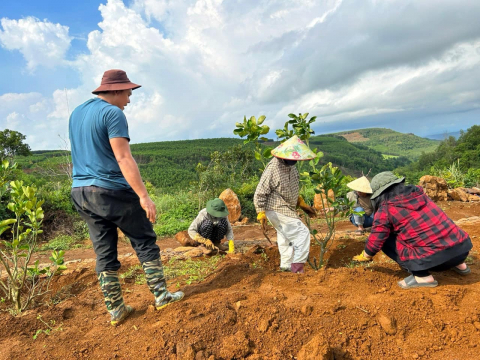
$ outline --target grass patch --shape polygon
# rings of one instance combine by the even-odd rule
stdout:
[[[382,154],[382,156],[384,159],[397,158],[400,156],[394,155]]]
[[[207,260],[194,260],[190,259],[184,260],[179,260],[175,258],[170,259],[164,266],[164,272],[167,280],[179,277],[183,277],[182,283],[189,285],[195,282],[201,282],[210,274],[215,270],[218,264],[225,256],[218,255],[205,259]],[[180,286],[179,282],[176,286]]]
[[[168,262],[163,264],[164,273],[166,280],[170,280],[174,278],[181,278],[181,280],[177,282],[177,286],[179,286],[183,283],[189,285],[195,282],[201,282],[210,274],[215,270],[218,264],[223,258],[225,256],[213,256],[204,260],[193,260],[191,259],[183,260],[173,257]],[[137,264],[130,267],[123,273],[118,276],[122,279],[134,279],[136,284],[141,285],[146,284],[146,279],[141,265]]]
[[[40,247],[39,251],[54,250],[68,250],[72,248],[75,242],[74,238],[72,236],[66,235],[60,235],[52,239],[47,243]]]

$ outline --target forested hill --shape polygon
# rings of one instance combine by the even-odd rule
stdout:
[[[243,144],[243,140],[236,138],[214,138],[212,139],[205,139],[157,142],[137,144],[131,144],[132,153],[139,166],[143,178],[151,182],[157,187],[163,189],[188,188],[189,183],[197,179],[195,168],[198,163],[207,164],[210,160],[210,154],[215,151],[223,151],[235,145]]]
[[[321,163],[331,162],[335,165],[340,167],[344,173],[354,176],[358,176],[362,174],[366,174],[370,171],[371,175],[383,171],[392,170],[400,166],[404,166],[410,162],[406,157],[385,157],[379,152],[361,144],[357,143],[351,143],[341,136],[326,135],[315,136],[310,138],[310,148],[316,148],[324,153],[324,157],[321,159]]]
[[[406,134],[394,131],[394,130],[383,128],[369,128],[367,129],[363,129],[341,132],[333,134],[331,135],[339,135],[347,139],[349,142],[366,146],[379,152],[386,155],[405,156],[412,160],[418,159],[422,152],[428,153],[433,152],[438,146],[440,141],[423,138],[412,134]]]

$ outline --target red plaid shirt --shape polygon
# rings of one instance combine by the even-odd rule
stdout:
[[[371,256],[380,251],[384,243],[392,233],[396,234],[396,249],[401,261],[405,261],[426,258],[438,252],[463,242],[468,239],[468,235],[462,230],[429,198],[423,192],[422,188],[418,187],[415,191],[407,195],[400,195],[383,203],[375,214],[371,234],[368,239],[365,248],[366,253]]]

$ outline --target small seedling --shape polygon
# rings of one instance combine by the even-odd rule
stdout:
[[[38,336],[42,333],[43,333],[48,336],[49,336],[51,332],[59,331],[63,331],[62,327],[63,323],[58,326],[59,327],[54,327],[56,323],[53,319],[48,322],[47,322],[43,320],[41,315],[38,315],[37,318],[39,320],[46,326],[46,329],[38,329],[33,336],[33,339],[36,340]]]

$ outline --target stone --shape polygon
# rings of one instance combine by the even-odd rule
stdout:
[[[448,196],[452,199],[456,201],[468,202],[469,201],[468,194],[461,188],[458,188],[454,189],[448,190]]]
[[[430,197],[434,201],[446,201],[448,198],[448,185],[444,179],[442,178],[429,175],[425,175],[420,178],[419,184],[423,189],[426,195]]]
[[[227,359],[240,359],[245,357],[250,354],[251,350],[250,343],[245,332],[239,331],[233,335],[224,337],[219,347],[220,349],[220,357]]]
[[[229,212],[228,219],[230,223],[234,223],[240,219],[241,213],[241,206],[239,200],[237,196],[232,190],[228,188],[221,193],[219,197],[222,201],[223,200]]]
[[[194,248],[189,251],[185,252],[183,255],[187,258],[191,258],[200,257],[204,255],[204,253],[201,248]]]
[[[473,323],[473,324],[476,329],[479,330],[480,330],[480,322],[476,321]]]
[[[195,360],[195,353],[191,345],[185,342],[180,342],[176,344],[176,349],[177,359],[180,360]]]
[[[191,246],[197,246],[199,243],[189,237],[188,231],[180,231],[182,232],[178,232],[175,236],[175,238],[182,246],[186,247]]]
[[[471,216],[473,217],[463,218],[456,221],[455,220],[455,224],[460,225],[480,225],[480,216]]]
[[[326,197],[324,192],[317,194],[315,194],[314,199],[314,206],[313,206],[317,212],[323,212],[324,209],[329,209],[330,205]],[[334,201],[335,199],[335,195],[332,189],[329,189],[327,195],[330,200]]]
[[[334,360],[334,355],[332,350],[326,341],[326,337],[323,333],[318,333],[311,338],[311,340],[302,347],[297,355],[297,360]]]
[[[383,314],[378,314],[377,319],[380,325],[385,332],[389,335],[395,335],[397,331],[396,324],[396,320],[392,316],[388,316]]]
[[[173,251],[177,253],[184,253],[192,250],[192,247],[178,247],[173,250]]]
[[[476,195],[468,195],[468,199],[471,203],[472,202],[480,201],[480,196]]]

